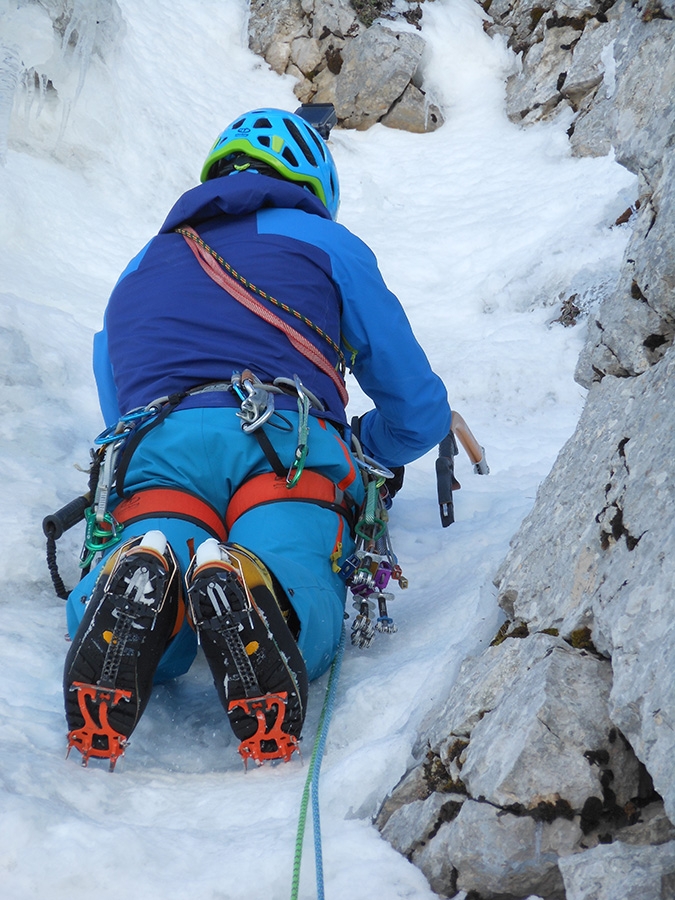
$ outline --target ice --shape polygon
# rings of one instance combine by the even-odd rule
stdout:
[[[22,69],[17,45],[9,46],[0,42],[0,164],[4,165],[6,159],[9,124],[13,106],[16,89]]]

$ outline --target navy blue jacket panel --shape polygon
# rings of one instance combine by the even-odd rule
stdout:
[[[105,422],[112,425],[121,413],[144,405],[159,397],[208,382],[229,380],[234,372],[249,368],[264,381],[296,375],[325,404],[330,419],[344,423],[346,414],[333,381],[296,350],[285,335],[232,298],[203,272],[188,243],[173,230],[184,223],[193,226],[205,241],[249,282],[310,320],[342,346],[348,361],[353,357],[353,373],[376,407],[362,422],[362,439],[366,452],[388,465],[402,465],[423,454],[448,434],[450,415],[445,389],[417,343],[397,298],[386,288],[372,252],[348,230],[332,221],[321,201],[298,185],[256,174],[246,173],[210,181],[187,192],[175,204],[158,235],[127,266],[111,295],[106,312],[104,329],[95,339],[94,365]],[[323,338],[297,317],[260,298],[262,303],[314,344],[335,365],[338,356]],[[223,402],[221,394],[202,394],[198,401],[201,406]]]

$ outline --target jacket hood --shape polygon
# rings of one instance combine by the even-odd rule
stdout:
[[[159,233],[167,233],[186,222],[195,225],[206,220],[223,215],[236,216],[248,215],[266,207],[302,210],[330,220],[331,216],[321,201],[308,190],[294,183],[255,173],[244,172],[210,180],[188,191],[180,197],[169,213]]]

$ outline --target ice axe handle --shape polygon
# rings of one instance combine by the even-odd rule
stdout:
[[[452,456],[439,456],[435,464],[436,468],[437,490],[442,527],[449,527],[454,521],[453,485],[456,485],[454,474],[454,464]]]
[[[42,525],[45,536],[52,537],[56,540],[60,538],[64,532],[68,530],[77,524],[85,518],[85,510],[91,506],[91,498],[88,493],[71,501],[54,513],[47,516],[43,519]]]
[[[455,410],[453,410],[452,421],[452,432],[458,438],[472,463],[474,472],[481,475],[489,474],[489,467],[485,458],[485,453],[484,449],[478,442],[474,436],[461,415]]]

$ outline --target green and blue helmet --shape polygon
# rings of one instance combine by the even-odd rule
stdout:
[[[336,218],[339,205],[339,183],[335,163],[325,142],[316,129],[298,115],[277,109],[259,109],[245,113],[229,125],[219,136],[208,154],[201,172],[201,182],[249,168],[256,171],[255,161],[264,164],[257,170],[264,174],[267,166],[278,176],[306,187],[322,201],[332,218]]]

